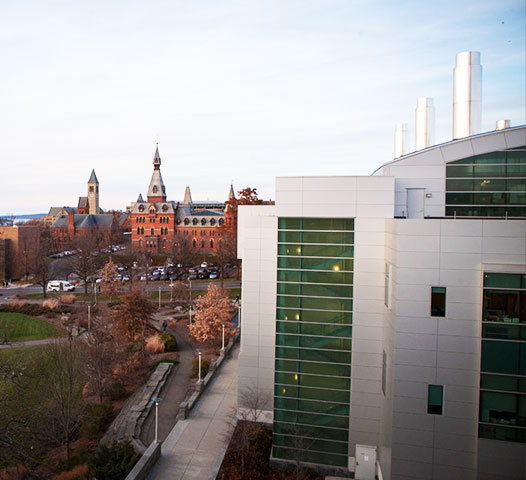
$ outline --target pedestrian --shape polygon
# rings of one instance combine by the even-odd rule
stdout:
[[[165,332],[166,332],[167,327],[167,323],[166,319],[165,319],[162,324],[162,331]]]

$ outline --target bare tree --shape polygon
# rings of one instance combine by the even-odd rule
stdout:
[[[50,265],[52,261],[50,255],[54,249],[54,241],[50,227],[41,222],[40,223],[40,229],[38,233],[39,239],[37,247],[34,250],[34,254],[32,255],[28,269],[34,276],[35,282],[42,286],[43,290],[43,296],[46,297],[46,286],[50,279]]]
[[[145,332],[153,328],[151,326],[152,315],[155,310],[154,306],[147,296],[140,289],[135,289],[122,296],[123,303],[117,306],[116,310],[113,312],[114,330],[132,342],[137,338],[145,339]]]
[[[96,255],[97,247],[96,239],[89,235],[81,235],[75,240],[75,245],[77,252],[76,256],[72,261],[72,267],[74,272],[81,278],[84,283],[84,292],[87,296],[88,290],[88,278],[96,272],[100,265],[100,261]]]
[[[223,226],[218,229],[219,239],[217,246],[216,253],[217,262],[220,268],[221,289],[223,287],[224,275],[226,265],[235,262],[237,259],[237,240],[235,231],[223,225]]]
[[[174,263],[180,264],[183,269],[186,264],[191,262],[193,257],[191,241],[187,235],[180,231],[176,231],[173,241],[172,246],[171,252]]]
[[[103,390],[106,383],[113,375],[114,364],[118,357],[118,346],[112,335],[107,321],[95,317],[92,321],[92,327],[88,334],[86,341],[87,345],[85,363],[86,370],[89,380],[89,384],[102,404],[103,399]]]
[[[84,350],[78,340],[72,339],[71,334],[66,342],[56,342],[48,346],[44,351],[41,360],[42,368],[40,372],[41,378],[41,406],[35,414],[39,416],[42,422],[46,427],[45,434],[52,440],[65,446],[68,461],[71,453],[71,442],[81,423],[84,406],[82,398],[82,390],[85,378],[84,361]]]

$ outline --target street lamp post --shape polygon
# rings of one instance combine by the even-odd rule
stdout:
[[[198,349],[198,384],[201,384],[201,365],[202,353],[200,349]]]
[[[94,298],[94,302],[96,305],[97,301],[97,294],[96,281],[93,281]]]
[[[153,399],[155,403],[155,441],[157,444],[158,440],[158,409],[159,405],[162,400],[162,398],[158,397],[156,397]]]
[[[91,305],[88,305],[88,331],[90,330],[91,324]]]
[[[225,324],[222,324],[222,352],[224,352],[225,348]]]
[[[188,279],[189,285],[189,325],[191,325],[192,317],[192,283],[190,279]]]
[[[159,285],[159,305],[158,307],[160,311],[161,308],[161,288]]]
[[[170,287],[170,303],[173,303],[173,291],[174,285],[173,280],[171,280]]]

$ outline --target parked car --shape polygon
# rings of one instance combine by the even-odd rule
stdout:
[[[218,277],[218,273],[214,272],[211,272],[209,276],[209,279],[217,279]]]
[[[191,273],[188,277],[189,280],[196,280],[198,277],[196,273]]]
[[[208,267],[208,263],[206,262],[202,262],[200,266],[203,268],[207,268]]]
[[[169,280],[174,281],[178,280],[178,276],[177,274],[173,274],[169,276]]]
[[[62,280],[53,280],[49,282],[48,282],[46,290],[49,292],[54,291],[60,292],[63,291],[73,291],[75,290],[75,286],[68,281]]]

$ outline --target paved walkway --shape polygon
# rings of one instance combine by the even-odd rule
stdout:
[[[151,480],[207,480],[215,477],[220,465],[221,458],[228,444],[230,437],[232,420],[235,414],[237,406],[237,361],[240,345],[236,345],[218,371],[215,377],[203,394],[187,419],[178,422],[162,445],[162,456],[154,469],[147,478]]]
[[[190,373],[194,356],[190,345],[183,340],[174,330],[167,329],[167,333],[173,334],[176,338],[178,345],[179,359],[179,363],[169,377],[160,394],[162,401],[159,406],[159,427],[158,433],[160,441],[164,441],[176,423],[176,417],[179,409],[179,405],[185,398],[190,382]],[[149,446],[155,437],[155,408],[153,407],[150,412],[142,427],[140,438],[145,446]],[[158,319],[158,327],[162,323],[162,319]]]
[[[67,341],[67,337],[59,337],[55,338],[50,338],[37,340],[25,341],[20,341],[10,342],[7,344],[1,344],[0,349],[16,348],[34,346],[44,345],[57,343],[61,343]],[[2,339],[0,335],[0,342]]]

